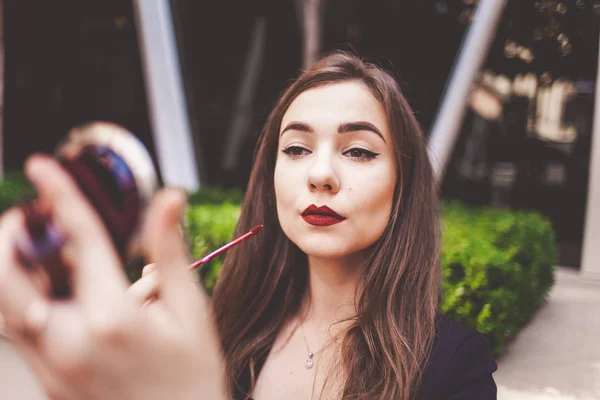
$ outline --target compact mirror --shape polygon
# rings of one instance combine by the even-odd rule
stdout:
[[[122,127],[113,123],[95,122],[71,129],[65,140],[57,147],[56,156],[72,175],[104,221],[119,253],[125,262],[139,255],[140,249],[140,228],[147,208],[157,188],[157,176],[151,157],[142,142],[134,135]]]
[[[117,124],[105,122],[92,122],[72,129],[56,149],[55,156],[75,180],[82,191],[101,217],[124,264],[141,255],[141,243],[140,232],[147,209],[158,186],[155,168],[149,153],[141,141],[133,134]],[[68,238],[63,235],[53,222],[49,209],[37,200],[21,205],[24,211],[26,231],[17,242],[18,255],[25,265],[44,267],[49,277],[54,297],[67,297],[71,295],[69,270],[62,261],[59,250]]]

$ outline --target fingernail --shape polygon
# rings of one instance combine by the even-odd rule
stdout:
[[[177,219],[179,220],[184,217],[186,208],[189,203],[189,193],[181,189],[174,189],[174,196],[176,196],[178,207],[178,212]]]
[[[29,157],[28,157],[25,163],[25,169],[28,170],[33,167],[34,169],[40,168],[45,168],[48,164],[53,162],[53,158],[47,154],[37,153]]]
[[[29,157],[26,161],[24,166],[24,170],[27,177],[31,182],[35,184],[43,180],[46,175],[46,172],[53,167],[54,159],[48,155],[42,154],[36,154]]]
[[[143,269],[142,273],[145,274],[149,274],[155,271],[156,267],[155,268],[155,264],[147,264]]]
[[[186,204],[189,202],[189,198],[190,196],[189,192],[183,189],[178,188],[173,190],[178,193],[178,196],[180,196],[179,200],[185,204]]]

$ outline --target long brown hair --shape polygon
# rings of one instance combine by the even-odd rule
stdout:
[[[356,302],[357,314],[343,338],[342,355],[343,381],[340,395],[345,399],[409,399],[417,388],[432,347],[439,290],[437,193],[423,135],[410,107],[393,77],[378,67],[348,53],[334,52],[320,59],[298,77],[282,95],[269,116],[258,142],[254,164],[235,235],[242,234],[258,224],[266,225],[259,235],[231,250],[227,256],[213,295],[214,314],[226,361],[226,376],[229,393],[236,399],[247,398],[252,392],[258,373],[283,325],[298,312],[308,279],[307,256],[285,236],[278,221],[274,185],[274,174],[280,125],[286,110],[299,94],[309,89],[338,82],[355,81],[365,84],[381,103],[386,113],[396,155],[398,181],[395,189],[392,213],[384,233],[375,245],[361,277]]]

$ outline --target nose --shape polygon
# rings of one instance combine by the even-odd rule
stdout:
[[[314,191],[327,191],[333,193],[337,193],[339,190],[339,180],[333,164],[333,161],[328,154],[323,153],[318,155],[313,163],[310,167],[308,173],[308,182],[309,190]]]

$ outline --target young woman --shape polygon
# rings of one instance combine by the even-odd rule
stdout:
[[[395,80],[381,69],[354,56],[337,52],[320,59],[288,88],[270,113],[258,144],[256,159],[236,232],[240,234],[263,222],[265,227],[260,237],[230,250],[213,297],[216,322],[225,355],[227,387],[235,399],[246,399],[251,395],[257,400],[281,398],[367,399],[452,398],[496,398],[492,374],[496,367],[484,339],[475,332],[436,315],[440,292],[438,206],[434,182],[423,135]]]
[[[105,232],[68,177],[51,160],[35,159],[28,164],[28,175],[53,208],[58,222],[72,238],[64,251],[74,269],[76,297],[60,304],[48,299],[31,272],[24,271],[8,250],[21,218],[15,210],[0,220],[0,245],[8,243],[0,254],[0,272],[13,283],[0,279],[0,312],[5,313],[6,324],[47,389],[59,398],[154,399],[172,398],[295,399],[496,399],[496,387],[491,374],[497,369],[484,338],[474,331],[437,314],[440,291],[438,211],[436,191],[422,132],[394,79],[383,70],[352,55],[336,52],[319,60],[291,85],[274,107],[261,136],[236,235],[264,223],[262,233],[230,250],[212,298],[212,320],[206,317],[208,303],[188,271],[183,242],[177,232],[177,215],[183,204],[181,197],[169,191],[158,195],[145,232],[145,243],[156,266],[147,268],[144,277],[129,289]],[[148,296],[158,293],[158,300],[147,303]]]

